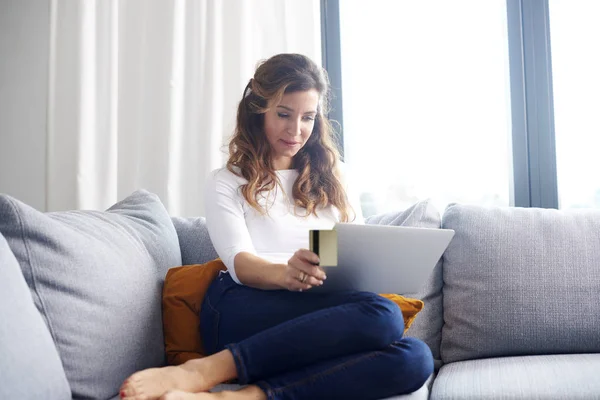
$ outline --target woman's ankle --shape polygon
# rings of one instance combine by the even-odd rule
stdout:
[[[237,378],[237,372],[232,353],[228,350],[224,350],[220,352],[204,358],[190,360],[180,366],[188,371],[198,375],[199,379],[203,381],[203,386],[206,385],[213,387],[217,385],[231,380]]]

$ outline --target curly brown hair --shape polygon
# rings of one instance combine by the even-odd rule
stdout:
[[[339,209],[341,222],[350,221],[349,213],[352,209],[340,178],[339,167],[339,153],[334,142],[335,130],[326,116],[328,111],[330,96],[330,86],[327,72],[303,54],[278,54],[259,64],[252,79],[248,83],[238,106],[236,128],[233,136],[229,143],[229,156],[227,167],[229,171],[246,179],[248,183],[241,186],[241,192],[250,205],[263,214],[268,212],[259,205],[258,200],[261,193],[270,191],[280,184],[272,163],[271,149],[264,132],[264,115],[269,109],[269,105],[277,105],[284,94],[315,89],[319,95],[319,106],[310,138],[294,157],[292,167],[298,171],[299,175],[293,186],[292,195],[296,206],[306,209],[306,216],[313,214],[317,217],[317,208],[331,205]]]

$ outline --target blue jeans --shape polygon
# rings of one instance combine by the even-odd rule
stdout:
[[[255,384],[263,390],[269,399],[377,399],[412,392],[421,387],[433,371],[433,359],[429,348],[422,342],[413,338],[403,338],[404,324],[400,308],[393,302],[375,294],[365,292],[309,293],[311,292],[265,291],[236,284],[227,273],[221,273],[209,286],[200,314],[201,333],[206,353],[212,354],[227,348],[233,353],[240,384]]]

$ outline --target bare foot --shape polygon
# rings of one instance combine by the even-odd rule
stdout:
[[[148,369],[135,373],[124,382],[120,390],[121,399],[126,400],[153,400],[157,399],[169,391],[175,389],[184,390],[188,392],[199,392],[209,390],[202,375],[195,370],[191,370],[182,366],[171,366],[169,367]]]
[[[238,391],[226,391],[215,393],[191,393],[179,391],[169,391],[158,400],[266,400],[267,398],[264,392],[259,387],[251,385],[244,388]]]
[[[216,397],[209,393],[193,393],[178,391],[169,391],[158,400],[215,400]]]
[[[120,390],[120,397],[124,400],[156,400],[168,392],[175,390],[193,393],[206,392],[218,384],[236,378],[237,373],[233,356],[229,350],[225,350],[205,358],[190,360],[180,366],[148,369],[135,373],[124,382]]]

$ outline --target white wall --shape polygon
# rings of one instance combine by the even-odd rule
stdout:
[[[45,210],[46,173],[45,168],[48,83],[49,23],[49,0],[0,0],[0,193],[6,193],[40,210]]]

